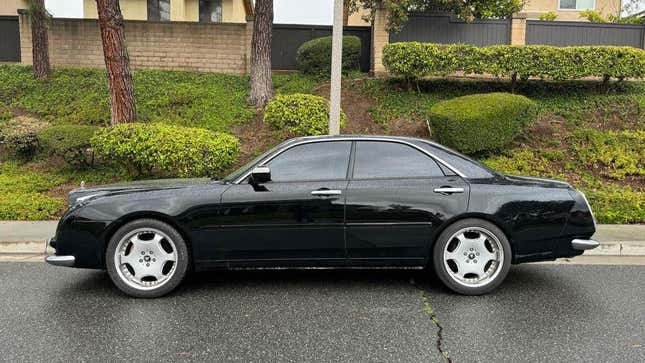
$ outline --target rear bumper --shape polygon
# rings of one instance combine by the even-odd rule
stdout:
[[[45,258],[45,261],[51,265],[67,267],[74,267],[75,263],[75,257],[73,256],[66,256],[50,255]]]
[[[599,246],[599,242],[594,240],[588,239],[575,239],[571,241],[571,247],[575,250],[588,250],[596,248]]]

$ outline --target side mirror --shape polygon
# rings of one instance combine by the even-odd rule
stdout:
[[[250,184],[260,184],[265,183],[271,181],[271,175],[270,168],[266,166],[260,166],[262,167],[257,167],[253,169],[250,176],[249,181]]]

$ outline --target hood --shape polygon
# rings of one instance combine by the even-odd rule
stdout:
[[[105,196],[131,193],[134,192],[146,192],[159,190],[176,189],[216,182],[206,178],[196,178],[190,179],[184,178],[182,179],[166,179],[148,180],[132,182],[113,184],[91,187],[88,188],[82,187],[71,191],[68,196],[68,202],[69,206],[92,199]]]
[[[541,178],[521,176],[511,175],[504,175],[505,179],[513,183],[514,184],[535,186],[551,188],[572,188],[570,184],[566,182],[557,180]]]

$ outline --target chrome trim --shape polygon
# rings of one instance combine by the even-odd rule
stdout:
[[[458,187],[442,187],[440,188],[435,188],[433,191],[436,193],[464,193],[464,188]]]
[[[596,218],[590,205],[586,196],[582,191],[578,190],[577,190],[582,196],[586,204],[586,205],[589,210],[591,214],[594,226],[594,229],[597,229],[597,223]]]
[[[571,247],[576,250],[588,250],[596,248],[601,244],[599,242],[594,240],[574,239],[571,243]]]
[[[55,266],[72,267],[74,266],[75,262],[75,257],[73,256],[66,256],[50,255],[45,258],[45,261],[50,264]]]
[[[343,194],[341,190],[316,190],[311,192],[312,195],[321,196],[339,195]]]
[[[251,171],[252,174],[265,174],[270,173],[270,168],[266,166],[257,166],[259,167],[254,167]]]
[[[278,152],[271,156],[267,156],[264,160],[259,161],[256,165],[262,166],[287,150],[300,145],[312,143],[323,142],[348,141],[375,141],[394,142],[410,146],[433,158],[435,160],[439,162],[459,176],[463,178],[467,178],[464,174],[446,162],[442,159],[418,146],[413,143],[403,140],[380,137],[333,137],[335,138],[321,139],[317,139],[303,140],[289,145]],[[252,170],[235,180],[233,183],[238,184],[252,173]]]

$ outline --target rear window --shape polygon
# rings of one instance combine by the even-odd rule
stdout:
[[[419,142],[418,145],[460,172],[465,175],[466,178],[474,179],[485,178],[490,178],[494,176],[494,171],[478,162],[475,161],[455,151],[424,142]]]

